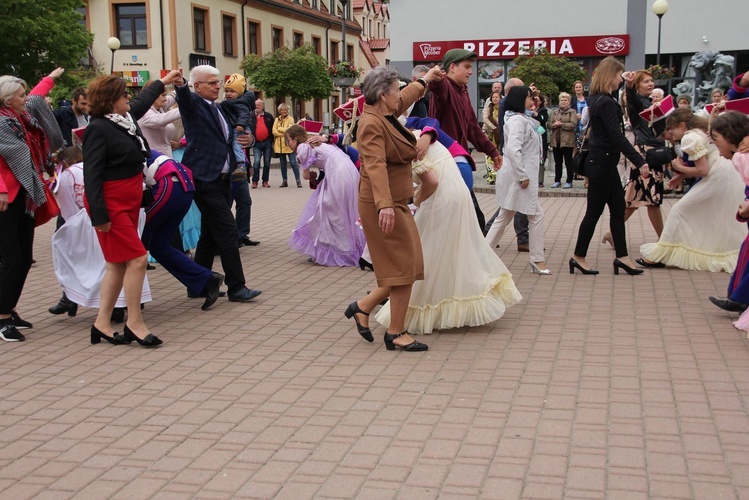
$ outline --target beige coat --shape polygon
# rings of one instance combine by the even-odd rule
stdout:
[[[285,138],[285,131],[294,124],[294,118],[289,114],[284,119],[280,115],[275,119],[272,130],[274,138],[274,152],[280,154],[289,154],[293,152],[286,143]]]
[[[549,143],[553,148],[562,147],[569,147],[573,148],[576,146],[575,135],[578,121],[576,111],[569,106],[566,110],[558,109],[553,112],[550,117],[547,128],[548,132]],[[562,122],[561,127],[555,128],[552,127],[557,120]]]

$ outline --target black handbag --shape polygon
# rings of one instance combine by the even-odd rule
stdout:
[[[571,165],[574,174],[581,176],[585,176],[585,164],[589,151],[587,148],[588,136],[589,127],[590,123],[588,123],[581,137],[581,139],[575,150],[575,154],[572,159]]]
[[[149,187],[145,187],[142,193],[142,198],[140,206],[142,208],[147,208],[155,201],[155,197],[151,188]]]
[[[671,147],[662,146],[651,148],[645,151],[645,160],[649,167],[657,167],[666,165],[672,161],[674,157]]]

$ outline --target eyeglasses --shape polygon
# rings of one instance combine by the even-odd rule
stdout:
[[[201,82],[197,82],[195,83],[202,84],[206,84],[215,87],[221,87],[223,83],[222,81],[218,80],[212,80],[214,81]]]

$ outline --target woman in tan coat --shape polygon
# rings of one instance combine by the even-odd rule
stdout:
[[[555,164],[555,181],[550,188],[558,188],[561,186],[562,164],[563,159],[567,170],[567,176],[563,189],[568,189],[572,188],[573,173],[572,170],[572,162],[573,152],[576,145],[575,137],[578,121],[577,112],[571,108],[571,95],[565,92],[559,93],[559,108],[553,112],[548,122],[549,138],[553,153]]]
[[[287,162],[290,162],[296,181],[298,189],[302,187],[299,170],[297,165],[295,152],[285,143],[285,133],[294,123],[293,117],[289,113],[289,107],[284,103],[280,103],[277,109],[279,114],[276,118],[273,125],[272,132],[274,136],[274,152],[279,155],[282,178],[282,183],[280,187],[288,187],[287,176]]]
[[[398,122],[397,118],[413,103],[421,97],[430,81],[443,79],[444,74],[437,65],[424,76],[399,91],[399,76],[397,71],[381,66],[368,72],[362,84],[362,91],[366,103],[358,125],[357,139],[361,161],[359,192],[359,213],[375,270],[377,287],[366,297],[349,305],[345,312],[347,318],[354,318],[359,334],[371,343],[374,339],[368,325],[368,316],[372,309],[386,298],[390,297],[391,317],[390,324],[384,337],[385,346],[389,351],[399,347],[407,351],[426,351],[428,346],[412,339],[404,327],[413,282],[423,279],[424,267],[418,230],[408,207],[409,199],[413,197],[412,161],[424,156],[426,149],[417,152],[415,137]]]

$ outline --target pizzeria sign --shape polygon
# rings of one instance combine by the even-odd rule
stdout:
[[[436,61],[441,61],[447,51],[458,48],[469,50],[476,53],[479,59],[490,60],[511,59],[543,49],[554,55],[569,57],[588,57],[623,56],[629,53],[629,34],[609,35],[564,37],[549,37],[504,39],[413,42],[413,60],[421,62]]]

